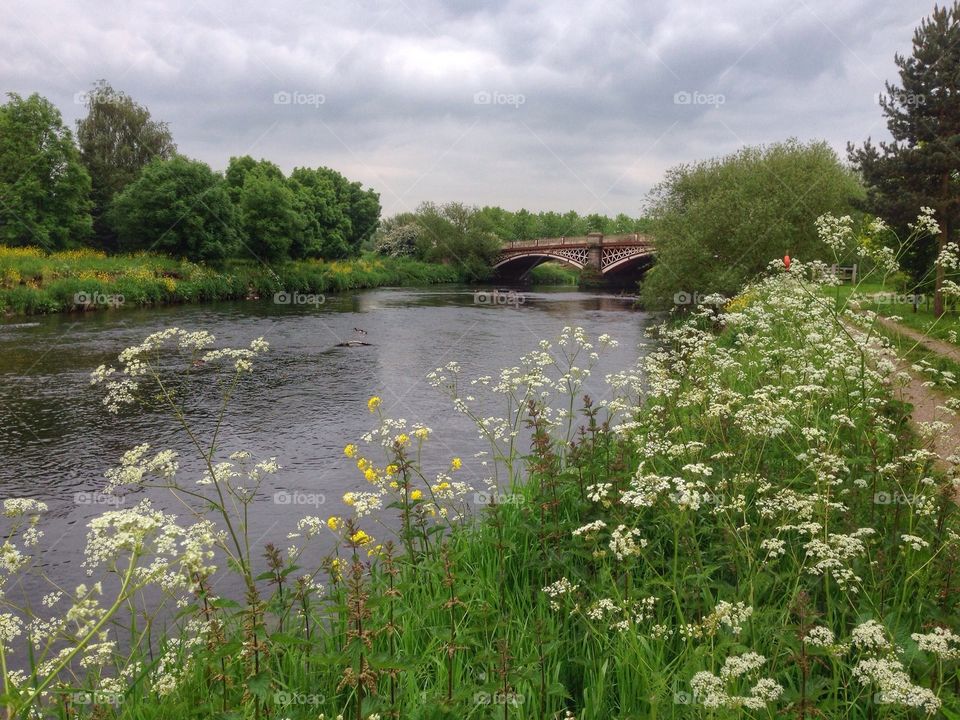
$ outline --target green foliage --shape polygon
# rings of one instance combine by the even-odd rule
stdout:
[[[727,157],[674,167],[651,193],[650,215],[657,246],[657,261],[642,283],[642,299],[648,307],[664,308],[672,304],[679,293],[685,297],[715,293],[733,295],[771,262],[787,253],[805,260],[829,258],[828,254],[815,229],[815,219],[826,211],[842,214],[862,191],[855,176],[841,164],[832,149],[824,142],[802,144],[793,140],[765,147],[749,147]]]
[[[543,237],[573,237],[586,235],[590,232],[601,232],[607,234],[622,234],[649,231],[649,223],[642,218],[634,219],[622,213],[613,218],[595,213],[583,217],[574,210],[563,214],[553,211],[544,211],[535,214],[525,209],[513,212],[497,207],[486,206],[476,211],[477,217],[476,222],[485,230],[492,233],[503,241],[525,240]]]
[[[493,260],[502,245],[497,237],[483,228],[477,217],[477,209],[458,203],[448,203],[440,205],[425,202],[417,209],[415,221],[422,229],[415,246],[415,256],[425,262],[451,264],[459,268],[468,280],[479,280],[489,277]]]
[[[9,93],[7,102],[0,107],[0,243],[17,246],[38,244],[48,249],[63,248],[87,240],[92,230],[89,195],[91,186],[90,176],[83,166],[70,131],[63,123],[59,111],[48,101],[36,94],[25,99],[14,93]]]
[[[342,182],[338,185],[339,180],[346,182],[342,176],[325,168],[295,168],[291,174],[289,182],[295,194],[304,222],[303,234],[293,243],[292,254],[294,258],[324,258],[333,259],[347,257],[359,251],[359,239],[354,244],[353,227],[344,203]]]
[[[110,224],[117,234],[122,248],[155,250],[196,261],[221,261],[235,249],[238,238],[238,217],[222,179],[204,163],[179,156],[167,160],[155,160],[145,167],[139,178],[128,186],[114,199],[109,214]]]
[[[298,211],[297,197],[287,184],[281,173],[274,172],[275,165],[267,163],[245,173],[242,186],[236,194],[243,239],[242,246],[260,261],[275,262],[289,258],[294,239],[303,234],[303,217]]]
[[[232,158],[225,174],[225,184],[242,217],[243,234],[251,251],[262,260],[273,262],[289,259],[323,258],[328,259],[344,258],[358,255],[362,246],[372,235],[379,221],[380,206],[378,194],[328,168],[295,168],[288,179],[275,163],[245,156]]]
[[[939,7],[915,30],[911,56],[895,55],[900,77],[900,86],[888,82],[882,108],[893,142],[882,142],[876,147],[869,138],[861,148],[848,144],[848,156],[862,174],[868,189],[865,208],[886,218],[903,234],[922,206],[933,207],[942,230],[940,237],[918,245],[906,260],[909,271],[918,281],[929,271],[937,254],[954,236],[960,220],[960,2],[950,6]],[[938,315],[942,308],[942,300],[938,291]],[[937,277],[936,288],[940,288],[942,277]]]
[[[384,286],[420,286],[429,284],[462,282],[464,278],[455,267],[423,263],[407,258],[392,259],[376,256],[333,262],[315,260],[279,262],[270,267],[254,260],[228,260],[221,269],[151,253],[105,255],[95,250],[78,250],[47,254],[35,248],[12,248],[0,246],[0,314],[25,315],[77,310],[100,310],[158,304],[193,303],[256,298],[272,299],[275,292],[325,293]],[[123,298],[113,305],[97,302],[84,306],[77,302],[77,295],[98,298]]]
[[[77,140],[82,161],[91,177],[94,221],[99,245],[112,246],[114,241],[103,217],[115,195],[136,179],[147,164],[155,159],[169,159],[177,150],[167,124],[152,119],[149,110],[121,91],[114,90],[105,80],[99,80],[86,96],[87,116],[77,121]]]
[[[573,267],[556,262],[547,262],[534,267],[529,274],[529,279],[532,284],[537,285],[577,285],[581,273]]]

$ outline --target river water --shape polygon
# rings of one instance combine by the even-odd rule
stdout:
[[[32,497],[49,503],[40,570],[67,588],[83,581],[82,561],[87,519],[112,508],[94,494],[104,486],[103,474],[128,449],[143,442],[184,452],[181,473],[189,484],[200,475],[183,436],[168,417],[159,413],[108,415],[101,405],[103,389],[89,385],[89,373],[101,363],[114,364],[118,353],[151,333],[172,326],[212,332],[218,346],[244,346],[261,335],[272,345],[227,412],[221,446],[226,453],[246,448],[256,457],[275,457],[283,469],[269,477],[252,509],[251,536],[257,547],[271,541],[284,548],[299,516],[343,514],[342,494],[366,485],[352,462],[343,456],[343,447],[374,426],[365,402],[372,395],[381,395],[386,414],[424,423],[436,432],[428,445],[443,463],[458,455],[465,461],[459,477],[480,486],[487,473],[471,456],[484,447],[472,425],[452,410],[450,400],[426,381],[425,374],[451,361],[458,361],[469,379],[513,365],[542,338],[554,338],[565,325],[582,325],[592,337],[606,332],[621,342],[619,348],[606,354],[587,387],[598,397],[604,395],[603,374],[631,367],[647,342],[643,331],[655,318],[632,308],[632,298],[563,289],[527,291],[512,305],[478,302],[473,288],[454,286],[419,289],[377,289],[327,296],[323,304],[304,305],[246,302],[124,310],[0,322],[0,497]],[[159,506],[176,512],[176,502],[164,491],[151,489],[125,498],[127,507],[146,494]],[[371,343],[364,347],[336,347],[337,343],[356,338]],[[33,597],[43,589],[31,581],[23,590]]]

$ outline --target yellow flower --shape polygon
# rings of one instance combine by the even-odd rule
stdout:
[[[373,538],[366,533],[362,530],[358,530],[357,532],[350,536],[350,540],[353,544],[361,546],[373,542]]]
[[[372,396],[368,401],[367,405],[368,409],[371,413],[376,411],[380,407],[382,403],[382,399],[378,396]]]
[[[458,457],[454,457],[451,462],[451,469],[455,471],[460,469],[462,466],[462,460]]]
[[[382,544],[379,544],[368,550],[368,556],[372,556],[379,555],[382,551],[383,547]]]
[[[426,440],[429,435],[430,431],[427,427],[420,427],[413,431],[413,435],[419,440]]]
[[[338,558],[334,558],[331,563],[331,575],[334,582],[336,582],[340,580],[342,576],[340,571],[342,563]]]
[[[385,473],[389,476],[393,476],[397,474],[399,469],[397,465],[393,464],[389,464],[385,469]]]
[[[398,489],[399,485],[397,481],[391,481],[389,484],[390,487],[394,489]]]
[[[354,493],[349,492],[344,494],[343,498],[343,502],[352,507],[355,503]]]
[[[370,461],[362,457],[357,460],[357,468],[364,472],[371,467]]]
[[[403,446],[409,443],[409,436],[403,433],[396,436],[395,441],[398,445]]]
[[[446,490],[450,488],[450,484],[445,481],[439,483],[432,486],[431,488],[434,493],[438,493]]]
[[[356,445],[351,443],[345,446],[344,450],[344,454],[349,458],[354,458],[358,449]]]
[[[329,516],[331,517],[327,520],[327,524],[331,531],[336,531],[341,527],[343,522],[342,519],[336,516]]]
[[[371,468],[367,468],[364,472],[365,479],[369,482],[374,483],[377,479],[377,475],[375,471]]]
[[[422,498],[423,494],[421,490],[417,489],[418,490],[413,490],[410,494],[410,498],[416,502]]]

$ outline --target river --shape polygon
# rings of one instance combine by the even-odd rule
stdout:
[[[631,367],[647,342],[643,331],[655,318],[632,307],[632,298],[566,289],[525,290],[511,305],[478,302],[472,287],[443,286],[419,289],[376,289],[327,296],[323,304],[304,305],[244,302],[122,310],[10,320],[0,323],[0,497],[35,497],[51,506],[43,524],[42,571],[68,588],[83,580],[82,563],[86,520],[111,507],[93,495],[104,486],[103,474],[127,449],[144,442],[185,452],[181,473],[188,483],[200,476],[183,437],[168,417],[158,413],[106,414],[101,404],[103,389],[89,384],[89,372],[102,363],[114,363],[118,353],[151,333],[172,326],[212,332],[219,346],[243,346],[262,335],[272,347],[235,399],[227,416],[221,445],[226,453],[244,448],[258,457],[275,457],[283,469],[269,477],[252,509],[251,536],[258,547],[269,541],[286,548],[288,535],[301,515],[343,513],[342,494],[366,484],[342,449],[374,425],[365,403],[372,394],[382,396],[385,414],[425,423],[436,432],[428,444],[443,463],[456,454],[465,460],[460,477],[479,485],[486,474],[472,454],[484,448],[473,426],[452,410],[450,400],[426,381],[425,374],[450,361],[459,361],[467,378],[495,373],[568,325],[582,325],[592,337],[606,332],[621,342],[618,349],[608,352],[588,386],[602,397],[604,373]],[[157,505],[175,511],[176,504],[165,491],[148,490]],[[363,347],[335,347],[339,342],[355,338],[371,343]],[[23,590],[33,596],[42,589],[31,582]],[[130,506],[142,495],[138,493],[123,502]]]

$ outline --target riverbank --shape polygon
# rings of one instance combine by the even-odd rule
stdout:
[[[290,303],[300,296],[388,286],[408,287],[465,282],[465,274],[458,267],[369,254],[355,259],[332,261],[313,260],[289,262],[268,267],[257,263],[236,261],[217,268],[152,253],[108,256],[101,252],[87,249],[48,253],[36,248],[15,248],[0,246],[0,315],[28,315],[63,312],[100,310],[157,305],[212,302],[223,300],[261,299]],[[534,284],[576,284],[576,273],[553,266],[542,266],[534,271],[531,280]]]
[[[151,479],[198,496],[194,521],[217,516],[229,534],[218,536],[138,504],[96,525],[87,566],[95,575],[111,567],[139,579],[138,564],[184,608],[183,628],[148,651],[146,637],[133,634],[133,655],[109,653],[95,632],[73,658],[84,658],[87,674],[79,685],[56,663],[15,681],[19,702],[73,717],[104,715],[142,720],[178,716],[413,718],[491,717],[608,720],[612,717],[695,718],[814,716],[862,719],[958,713],[958,601],[953,570],[960,547],[952,481],[931,471],[933,457],[905,427],[906,409],[892,395],[890,354],[854,332],[793,273],[781,273],[753,286],[722,310],[702,307],[680,325],[662,329],[660,350],[609,378],[609,401],[601,408],[581,399],[581,381],[612,341],[569,328],[502,374],[472,382],[453,361],[428,377],[491,443],[488,455],[460,457],[423,426],[397,419],[378,396],[367,403],[374,432],[341,439],[363,489],[344,494],[342,506],[302,516],[284,548],[251,546],[242,528],[263,481],[279,471],[276,460],[206,454],[207,478],[179,477],[175,459],[158,447],[138,449],[111,478],[111,491],[126,493]],[[94,375],[122,414],[137,396],[168,407],[179,423],[187,399],[162,395],[168,381],[194,372],[190,391],[217,407],[205,388],[225,387],[228,396],[268,351],[262,342],[228,353],[197,332],[167,331],[123,354],[116,374],[103,367]],[[211,567],[227,556],[248,589],[245,597],[217,597],[210,586]],[[79,595],[40,613],[99,618]],[[472,488],[460,480],[472,462],[497,483]],[[152,607],[139,588],[109,607]],[[319,536],[336,538],[336,549],[320,559],[313,547]],[[516,446],[516,429],[530,424],[533,448]],[[490,417],[484,394],[503,403],[504,417]],[[37,685],[53,688],[55,679],[67,683],[42,701]]]

